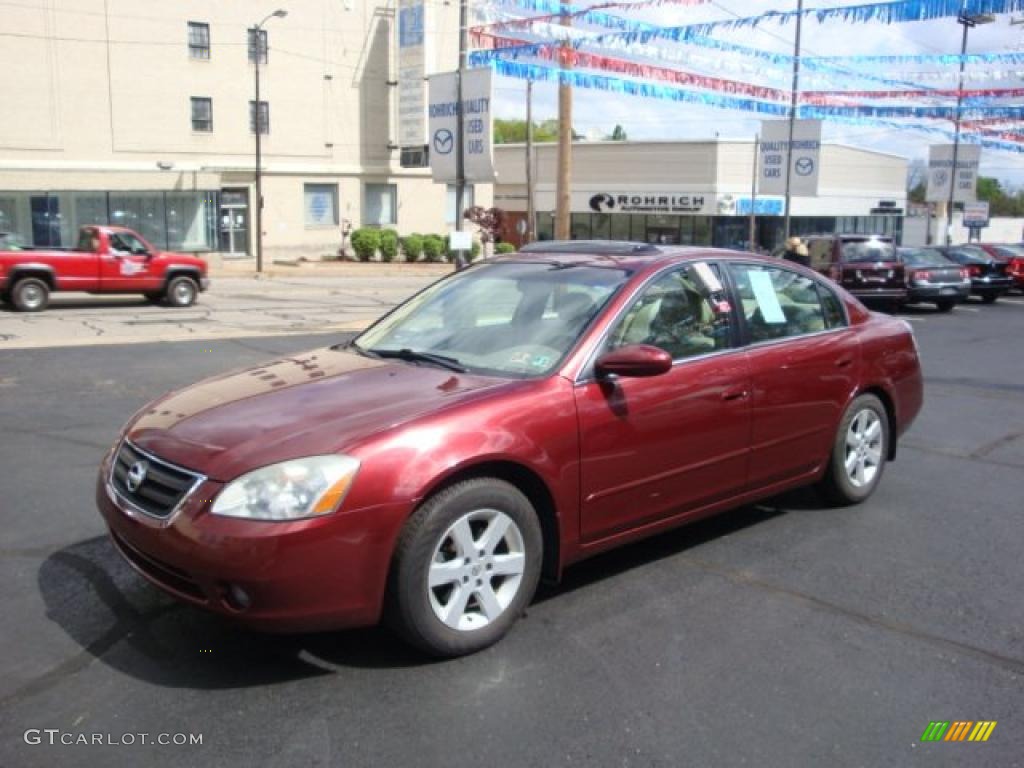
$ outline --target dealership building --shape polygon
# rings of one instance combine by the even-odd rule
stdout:
[[[263,150],[264,252],[269,259],[336,252],[344,225],[392,227],[400,232],[446,232],[455,221],[454,189],[431,182],[429,170],[402,161],[398,17],[394,4],[339,2],[295,3],[202,2],[140,3],[135,0],[27,0],[5,6],[0,61],[0,92],[4,97],[4,119],[0,120],[0,231],[14,232],[36,246],[69,247],[80,224],[118,224],[135,228],[157,247],[243,256],[252,253],[256,128],[259,124]],[[457,67],[458,4],[418,3],[413,29],[424,42],[417,65],[426,74]],[[470,191],[479,204],[490,205],[490,184]],[[260,97],[256,105],[254,75],[259,53]],[[252,27],[265,19],[260,47]],[[280,6],[288,11],[284,18],[267,15]]]
[[[574,239],[607,239],[747,248],[754,168],[754,142],[717,139],[694,141],[575,142],[572,163],[571,232]],[[816,197],[792,197],[791,230],[793,234],[842,232],[888,234],[900,239],[906,202],[907,159],[901,157],[835,144],[821,144]],[[523,230],[527,208],[526,149],[521,143],[495,146],[497,180],[494,189],[495,205],[510,213],[506,230],[510,240]],[[550,239],[553,235],[556,188],[557,147],[553,144],[537,144],[532,155],[537,238]],[[770,249],[784,241],[784,197],[758,194],[754,199],[757,247]]]

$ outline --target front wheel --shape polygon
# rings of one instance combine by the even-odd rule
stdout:
[[[190,306],[195,302],[198,295],[198,286],[192,278],[184,276],[172,278],[166,289],[166,299],[168,304],[173,307],[186,307]]]
[[[388,621],[407,642],[434,656],[453,657],[478,651],[497,641],[509,630],[533,597],[539,578],[544,544],[536,512],[525,495],[509,483],[493,478],[477,478],[456,484],[432,497],[409,519],[400,537],[392,567],[388,598]]]
[[[875,395],[865,394],[854,399],[841,419],[834,442],[828,468],[820,486],[826,497],[835,504],[840,506],[856,504],[865,500],[873,493],[882,475],[889,447],[889,432],[888,415],[882,402]]]

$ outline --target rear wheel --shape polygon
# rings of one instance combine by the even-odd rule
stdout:
[[[36,312],[44,310],[48,304],[49,294],[49,287],[44,281],[38,278],[22,278],[14,286],[11,292],[11,299],[16,309],[25,312]]]
[[[986,293],[981,295],[981,299],[984,304],[991,304],[996,302],[998,298],[998,294],[992,293]]]
[[[938,311],[943,313],[951,311],[955,306],[956,302],[952,299],[942,299],[935,302]]]
[[[168,305],[175,307],[187,307],[192,305],[195,301],[198,295],[198,285],[192,278],[184,276],[180,276],[172,279],[168,284],[165,295]]]
[[[454,485],[431,498],[409,519],[400,537],[392,567],[388,598],[388,621],[406,641],[434,656],[451,657],[475,652],[494,643],[507,632],[532,599],[540,574],[543,545],[538,516],[527,498],[512,484],[493,478],[477,478]]]
[[[829,465],[820,487],[825,496],[836,505],[849,505],[863,502],[873,493],[882,475],[889,447],[889,433],[888,416],[884,406],[875,395],[865,394],[858,397],[851,403],[840,422],[834,442]]]

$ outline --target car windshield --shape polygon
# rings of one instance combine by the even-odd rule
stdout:
[[[435,365],[486,374],[517,377],[541,376],[552,372],[577,341],[586,327],[627,280],[630,272],[622,268],[551,262],[503,262],[477,266],[434,284],[392,312],[353,341],[353,348],[364,354],[405,359],[418,364]]]
[[[846,241],[842,243],[842,260],[846,262],[866,262],[889,261],[895,259],[895,248],[892,242],[872,238],[870,239]]]
[[[931,249],[923,248],[910,250],[902,254],[903,259],[905,263],[912,266],[933,267],[948,267],[953,265],[951,261],[938,251]]]

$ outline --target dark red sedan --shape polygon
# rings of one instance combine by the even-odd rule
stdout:
[[[915,340],[906,321],[872,313],[831,281],[804,267],[735,252],[606,243],[552,244],[491,260],[437,282],[391,312],[354,340],[218,377],[163,397],[133,416],[101,466],[96,499],[119,552],[148,579],[176,597],[267,630],[308,630],[370,625],[384,618],[407,640],[437,656],[472,652],[498,640],[526,608],[542,575],[555,580],[566,566],[603,550],[799,486],[814,484],[840,505],[861,502],[872,493],[922,403],[922,380]]]

